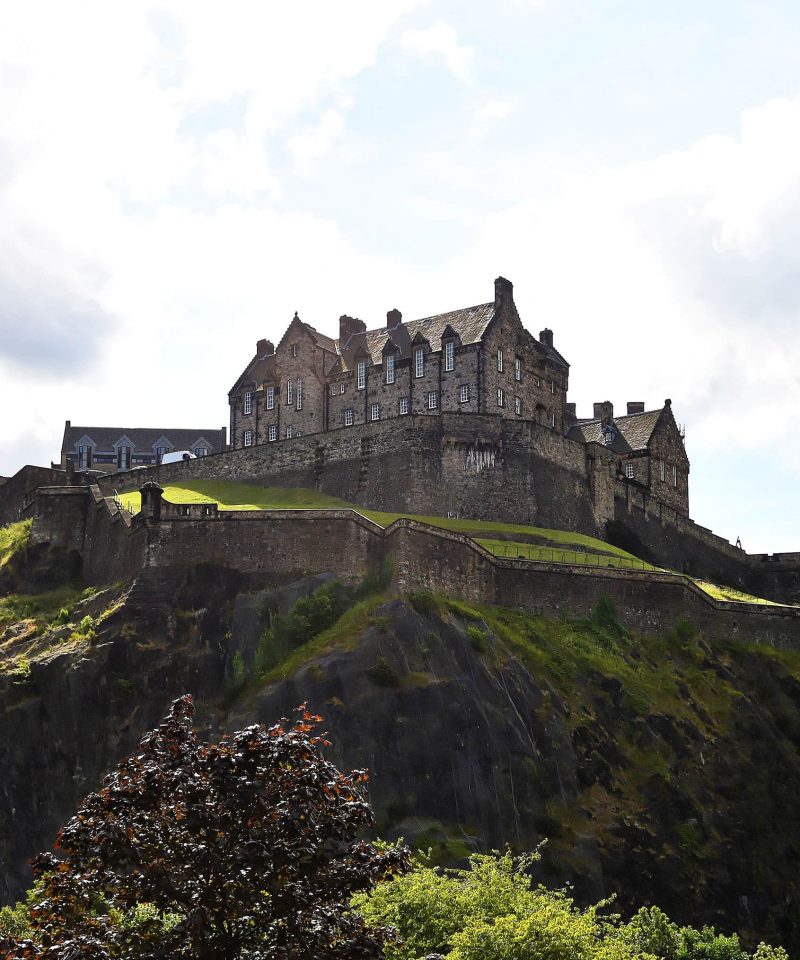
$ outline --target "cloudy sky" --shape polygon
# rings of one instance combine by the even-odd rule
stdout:
[[[752,550],[800,550],[800,449],[794,431],[800,412],[800,9],[794,0],[675,0],[667,5],[631,0],[401,0],[274,3],[269,2],[0,2],[0,474],[58,458],[63,423],[220,427],[227,422],[226,393],[261,337],[278,338],[294,312],[331,335],[344,311],[377,325],[394,306],[408,319],[489,300],[499,273],[514,281],[517,304],[529,330],[553,327],[556,345],[572,364],[570,397],[585,415],[594,400],[672,402],[692,460],[692,513],[697,521]]]

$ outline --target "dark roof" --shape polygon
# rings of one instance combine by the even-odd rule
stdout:
[[[663,408],[614,418],[612,423],[625,442],[624,446],[635,452],[647,450],[653,432],[663,411]],[[602,422],[599,418],[589,420],[579,420],[570,431],[571,436],[581,438],[587,443],[593,442],[604,444],[604,439],[602,431]],[[612,447],[618,449],[616,442]]]
[[[563,356],[553,347],[538,340],[536,342],[549,359],[567,368],[570,366]]]
[[[212,453],[220,452],[225,449],[225,429],[215,428],[194,429],[180,428],[136,428],[77,426],[71,425],[65,431],[62,452],[74,452],[78,442],[85,436],[91,439],[96,446],[97,451],[112,451],[116,442],[126,437],[133,443],[135,451],[151,453],[157,441],[163,437],[168,440],[174,450],[192,449],[201,438],[206,441]]]

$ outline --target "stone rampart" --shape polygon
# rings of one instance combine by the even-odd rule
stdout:
[[[23,467],[13,476],[7,479],[0,489],[0,527],[17,521],[23,518],[24,512],[37,488],[47,485],[61,485],[67,482],[67,473],[63,470],[28,465]]]

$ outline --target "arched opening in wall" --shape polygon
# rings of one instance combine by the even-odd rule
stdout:
[[[536,422],[543,425],[547,425],[547,410],[542,404],[538,403],[535,408],[534,418]]]

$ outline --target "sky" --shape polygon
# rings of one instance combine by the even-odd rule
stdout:
[[[751,551],[800,551],[800,447],[791,431],[800,418],[800,8],[795,2],[591,0],[403,0],[271,3],[240,0],[127,3],[0,0],[0,475],[59,458],[64,421],[93,425],[220,427],[228,422],[227,393],[263,336],[277,342],[294,313],[334,337],[343,312],[379,326],[393,307],[412,319],[491,300],[497,275],[511,279],[520,316],[534,335],[547,325],[571,366],[569,397],[587,417],[594,401],[610,399],[619,413],[630,399],[658,408],[668,396],[686,433],[692,518]]]

